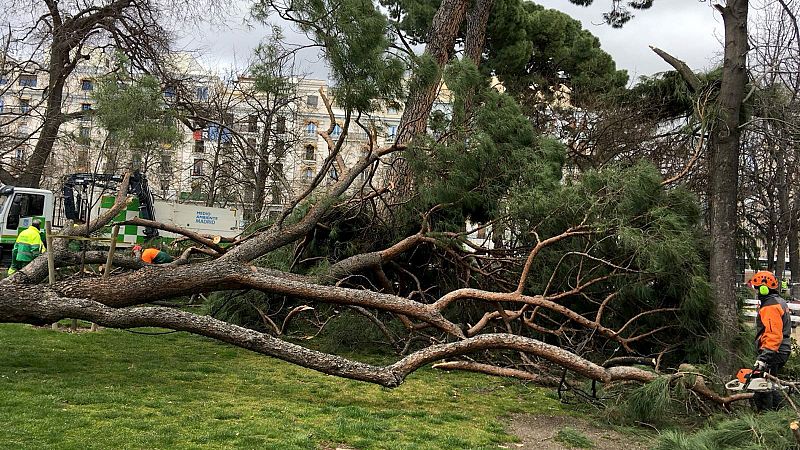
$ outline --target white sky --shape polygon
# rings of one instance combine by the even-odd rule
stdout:
[[[619,68],[628,70],[632,81],[639,77],[672,69],[648,48],[649,44],[661,48],[686,62],[694,70],[710,69],[720,59],[722,27],[721,19],[708,2],[701,0],[656,0],[653,7],[648,10],[634,12],[635,17],[621,29],[613,29],[602,21],[602,13],[608,10],[611,0],[595,0],[591,7],[577,7],[566,0],[539,0],[536,2],[546,7],[560,10],[581,21],[583,26],[599,38],[603,49],[612,55]],[[184,49],[197,50],[202,56],[201,60],[206,66],[227,67],[243,67],[253,49],[268,31],[267,27],[248,18],[247,9],[250,2],[243,1],[237,11],[232,11],[223,25],[205,25],[179,41]],[[326,71],[316,49],[307,49],[300,53],[299,62],[302,71],[314,78],[325,78]],[[284,26],[287,39],[293,42],[304,43],[304,37]]]

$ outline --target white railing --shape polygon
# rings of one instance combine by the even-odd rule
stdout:
[[[758,299],[746,299],[744,302],[743,313],[745,316],[754,318],[757,317],[757,312],[760,302]],[[790,310],[791,316],[792,325],[795,326],[800,325],[800,303],[786,302]]]

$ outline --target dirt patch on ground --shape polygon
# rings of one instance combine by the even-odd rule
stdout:
[[[649,448],[647,440],[630,434],[624,434],[614,430],[597,427],[584,420],[572,417],[563,416],[527,415],[513,415],[509,428],[509,433],[518,436],[521,442],[506,444],[501,448],[518,449],[557,450],[582,447],[564,444],[556,439],[561,430],[562,437],[588,438],[593,447],[584,446],[583,448],[591,448],[599,450],[645,450]]]

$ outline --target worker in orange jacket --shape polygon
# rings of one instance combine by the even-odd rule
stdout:
[[[778,371],[786,364],[791,351],[791,318],[790,311],[786,302],[779,294],[779,282],[773,273],[766,271],[758,271],[751,279],[749,284],[758,291],[758,297],[760,304],[756,321],[756,335],[755,344],[758,357],[753,368],[776,376]],[[757,410],[779,409],[783,401],[783,394],[777,390],[766,392],[756,392],[753,397]]]
[[[172,262],[174,259],[167,253],[156,248],[148,248],[143,250],[140,245],[135,245],[132,250],[135,256],[142,259],[142,261],[148,264],[163,264]]]

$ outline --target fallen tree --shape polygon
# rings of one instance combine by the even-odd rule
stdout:
[[[399,74],[390,72],[385,80],[347,65],[333,68],[340,82],[338,104],[347,111],[343,132],[334,140],[329,131],[319,130],[328,144],[328,154],[315,181],[278,220],[220,247],[214,240],[170,225],[146,222],[150,226],[180,233],[197,246],[199,257],[185,253],[179,265],[153,266],[115,257],[116,264],[133,270],[106,277],[69,278],[44,286],[48,266],[43,256],[0,284],[0,321],[45,325],[64,318],[82,319],[113,328],[162,327],[206,336],[325,373],[394,387],[425,364],[448,360],[446,367],[551,381],[562,370],[606,384],[621,381],[648,382],[659,378],[658,369],[674,368],[686,358],[703,359],[707,338],[714,329],[696,201],[685,190],[665,186],[658,171],[646,165],[584,173],[580,178],[561,180],[565,153],[559,143],[539,136],[511,98],[483,85],[472,61],[455,61],[442,73],[455,93],[454,108],[470,115],[456,115],[430,136],[419,127],[419,118],[405,119],[399,128],[413,131],[414,140],[378,148],[373,132],[363,157],[346,168],[340,153],[350,125],[370,129],[360,118],[374,107],[374,96],[391,91],[383,85],[399,84]],[[291,319],[320,305],[342,305],[354,308],[379,323],[398,321],[405,331],[399,360],[387,366],[375,366],[301,346],[277,336]],[[277,313],[284,323],[272,334],[177,309],[140,305],[195,294],[243,290],[261,292],[266,303],[275,295],[286,299]],[[357,44],[375,46],[361,62],[366,70],[394,62],[386,58],[387,42],[369,35],[386,27],[364,22],[382,17],[369,5],[357,3],[329,10],[331,26],[359,32]],[[126,179],[111,210],[89,224],[65,230],[51,251],[58,267],[101,261],[102,253],[88,252],[80,257],[69,250],[65,238],[98,232],[126,204]],[[379,168],[402,154],[411,176],[405,186],[381,185]],[[434,99],[425,83],[412,86],[406,111],[430,111]],[[654,357],[656,369],[602,364],[603,359],[621,355]],[[721,397],[701,382],[688,387],[712,402],[724,405],[747,396]],[[320,40],[327,42],[329,30],[318,28],[312,14],[295,18]],[[406,192],[411,188],[413,200],[400,205],[387,205],[394,189]],[[324,175],[334,163],[342,169],[336,183],[325,184]],[[482,360],[476,364],[454,359],[466,355]],[[468,236],[481,229],[487,234],[483,240]],[[274,259],[293,261],[277,268]],[[289,247],[293,257],[280,256]],[[366,90],[373,98],[359,97]]]

